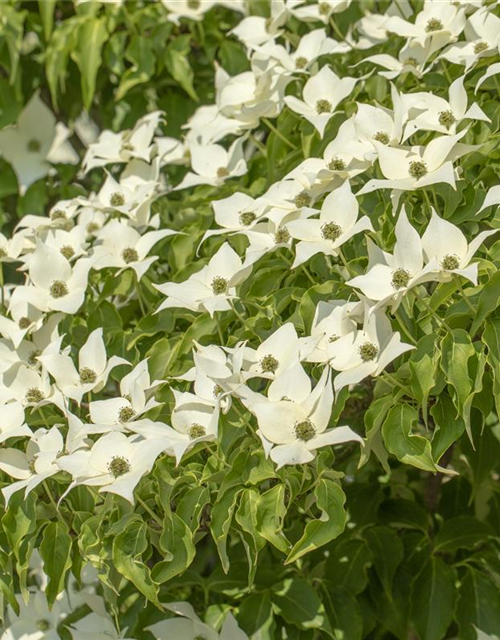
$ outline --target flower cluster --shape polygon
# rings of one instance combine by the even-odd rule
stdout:
[[[455,190],[465,174],[460,160],[479,150],[471,131],[491,121],[477,91],[500,67],[494,63],[472,92],[471,74],[484,59],[498,60],[500,23],[493,4],[476,0],[426,0],[416,13],[409,2],[392,2],[385,13],[371,13],[358,6],[360,17],[343,36],[335,19],[353,4],[350,0],[272,0],[269,16],[249,15],[250,3],[239,0],[161,0],[173,25],[202,21],[216,6],[234,12],[239,21],[227,35],[245,50],[249,69],[233,76],[217,64],[212,103],[198,107],[183,125],[184,135],[178,139],[161,133],[169,114],[158,110],[145,114],[130,129],[100,131],[81,117],[74,126],[86,148],[79,177],[84,185],[90,175],[98,188],[54,203],[45,216],[25,215],[9,237],[0,234],[0,263],[13,278],[1,288],[5,313],[0,319],[0,401],[2,405],[0,468],[10,479],[1,489],[7,506],[19,491],[25,497],[57,480],[59,505],[82,485],[96,498],[114,493],[134,505],[137,485],[153,473],[157,460],[167,460],[175,467],[206,449],[225,465],[218,448],[226,416],[237,416],[231,424],[252,437],[275,469],[314,462],[320,448],[355,443],[363,450],[365,439],[340,416],[348,394],[377,381],[397,390],[401,385],[391,372],[417,345],[411,329],[412,316],[423,313],[442,326],[428,296],[451,283],[469,305],[463,284],[478,284],[480,265],[477,255],[497,229],[475,226],[472,241],[447,216],[430,185]],[[57,174],[55,165],[81,162],[69,140],[71,131],[57,120],[39,94],[35,92],[14,124],[0,130],[0,152],[16,174],[21,195],[38,179]],[[49,610],[39,590],[18,616],[12,611],[2,640],[54,629],[87,596],[92,613],[68,627],[74,640],[107,636],[121,638],[91,586],[88,593],[68,592]],[[174,341],[162,355],[160,367],[130,344],[120,344],[115,328],[102,321],[99,310],[104,300],[110,313],[136,311],[137,341],[163,331],[168,339],[179,324],[185,329],[184,360],[173,366],[182,346]],[[199,620],[191,606],[175,603],[167,607],[181,617],[153,623],[148,629],[157,637],[246,639],[230,613],[219,631]],[[209,193],[213,216],[196,239],[161,206],[198,193]],[[264,156],[272,164],[270,141],[289,150],[291,160],[276,180],[259,190],[241,187],[254,159]],[[419,81],[453,64],[461,66],[456,78],[434,92],[402,89],[401,78]],[[287,317],[289,276],[306,282],[300,311]],[[377,103],[360,99],[367,84],[382,78],[391,95]],[[301,129],[302,148],[298,148],[276,123],[288,115]],[[332,62],[337,56],[370,51],[341,75]],[[390,36],[401,39],[399,56],[372,52]],[[174,273],[165,257],[185,247],[195,248]],[[277,277],[284,296],[267,303],[266,291]],[[208,341],[195,332],[201,318],[213,331]],[[491,191],[479,212],[500,202],[498,190]],[[259,284],[255,299],[248,293]]]

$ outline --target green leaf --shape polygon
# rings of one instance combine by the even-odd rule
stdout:
[[[40,552],[43,562],[43,569],[49,580],[48,584],[45,591],[49,605],[53,604],[58,594],[64,589],[66,574],[72,565],[71,552],[72,542],[67,525],[60,522],[51,522],[44,529],[42,541],[40,545]]]
[[[500,272],[497,271],[488,281],[483,287],[479,296],[476,315],[469,333],[474,337],[481,325],[500,305]]]
[[[175,38],[167,47],[164,60],[166,68],[170,72],[172,76],[193,100],[198,101],[198,97],[194,87],[194,74],[189,62],[188,57],[191,50],[190,42],[191,36],[188,34]]]
[[[122,75],[115,97],[116,102],[122,100],[128,91],[139,84],[146,82],[151,78],[155,70],[155,63],[154,44],[152,40],[145,37],[137,36],[133,36],[131,42],[126,51],[125,56],[128,61],[133,64]]]
[[[76,35],[81,21],[79,18],[73,18],[63,22],[52,34],[45,53],[45,70],[53,104],[56,109],[58,108],[58,92],[59,88],[65,93],[68,61],[69,56],[74,47],[76,39]]]
[[[227,553],[227,538],[240,493],[243,490],[239,486],[230,488],[212,507],[210,529],[217,548],[224,572],[228,573],[230,565]]]
[[[497,633],[500,628],[500,592],[496,584],[486,575],[471,567],[467,567],[465,575],[461,582],[459,593],[459,598],[456,610],[456,619],[460,627],[460,638],[464,640],[476,640],[476,632],[473,627],[474,625],[485,633]]]
[[[163,532],[160,538],[160,544],[161,548],[165,553],[165,559],[157,564],[152,571],[152,575],[155,582],[163,583],[184,572],[192,562],[196,554],[195,546],[193,542],[192,532],[187,524],[175,513],[167,512],[164,519]]]
[[[243,600],[239,608],[238,615],[238,621],[241,628],[254,640],[274,640],[276,627],[274,619],[270,597],[268,592],[252,594]]]
[[[139,522],[135,521],[128,524],[124,531],[116,536],[113,542],[112,550],[113,562],[117,571],[133,583],[136,588],[151,602],[160,609],[164,609],[158,599],[158,584],[152,579],[150,571],[148,567],[142,560],[142,555],[149,547],[149,543],[147,537],[147,525],[143,522]]]
[[[472,390],[472,383],[469,372],[469,360],[475,356],[476,352],[471,340],[470,336],[464,329],[454,329],[452,333],[448,333],[443,339],[441,343],[442,354],[441,367],[445,375],[446,382],[452,386],[454,392],[453,399],[458,415],[462,415],[463,411],[464,405]],[[469,426],[468,434],[472,441],[472,437]]]
[[[452,553],[462,548],[472,549],[479,544],[486,542],[494,533],[490,526],[486,523],[482,522],[471,516],[460,516],[455,518],[445,521],[435,539],[434,551],[437,553]]]
[[[289,623],[297,626],[302,629],[316,629],[323,628],[327,623],[324,607],[318,596],[308,581],[301,579],[296,579],[288,578],[274,586],[271,596],[273,607],[276,613],[281,616]]]
[[[442,640],[445,636],[448,629],[453,619],[453,614],[456,595],[455,581],[456,577],[455,571],[439,558],[433,556],[424,566],[412,585],[411,612],[411,619],[419,637],[428,640]]]
[[[436,383],[436,376],[440,353],[436,346],[434,335],[427,335],[418,342],[416,350],[412,352],[409,362],[409,366],[411,374],[411,390],[421,405],[424,422],[427,426],[427,407],[429,394]]]
[[[426,471],[436,471],[437,468],[432,457],[431,444],[425,437],[411,433],[414,425],[418,420],[418,411],[406,404],[402,404],[394,407],[390,410],[382,427],[382,432],[385,444],[389,452],[396,456],[400,461],[409,464]]]
[[[107,21],[105,17],[98,18],[90,17],[81,24],[77,30],[75,47],[71,51],[71,56],[79,68],[81,76],[81,84],[84,108],[88,111],[91,105],[95,90],[97,74],[102,62],[102,58],[101,54],[103,46],[107,40],[109,35],[107,27]]]
[[[332,480],[321,479],[314,492],[317,508],[321,510],[321,517],[307,523],[302,536],[293,547],[286,560],[285,565],[294,562],[304,555],[326,544],[341,534],[345,527],[346,521],[346,514],[344,509],[345,495],[340,486]]]
[[[18,491],[10,499],[8,508],[1,520],[2,527],[6,534],[10,547],[18,559],[20,558],[20,547],[25,537],[33,533],[36,529],[36,522],[35,509],[36,495],[32,493],[25,499],[23,491]]]
[[[364,591],[368,582],[367,570],[373,561],[373,555],[371,549],[364,540],[351,539],[349,540],[343,540],[335,544],[331,555],[326,564],[328,578],[335,586],[342,587],[354,596]]]
[[[384,526],[370,527],[363,535],[369,547],[373,554],[373,565],[388,597],[390,598],[392,591],[392,582],[396,571],[403,557],[403,544],[395,532],[389,528]]]
[[[56,0],[38,0],[38,6],[42,21],[43,28],[44,34],[45,39],[48,40],[52,32],[54,20],[54,13],[56,5]]]
[[[361,640],[363,637],[363,620],[360,608],[356,599],[349,593],[345,590],[337,587],[330,591],[325,593],[325,603],[327,611],[333,630],[333,635],[336,640]]]
[[[257,533],[262,539],[267,541],[285,554],[290,550],[290,544],[283,533],[283,523],[286,512],[286,508],[284,500],[285,494],[285,485],[279,484],[261,495],[256,490],[250,489],[244,490],[236,516],[236,520],[244,530],[252,534]]]

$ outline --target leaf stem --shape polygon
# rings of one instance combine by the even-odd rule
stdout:
[[[151,517],[157,524],[163,528],[163,523],[161,519],[157,515],[146,503],[139,495],[136,495],[137,500],[139,503],[143,508]]]
[[[276,135],[288,146],[292,149],[295,150],[296,147],[286,138],[285,137],[267,118],[262,118],[262,122]]]

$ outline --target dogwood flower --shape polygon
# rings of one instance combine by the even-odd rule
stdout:
[[[98,234],[97,238],[98,242],[94,249],[94,260],[93,268],[97,270],[110,267],[118,268],[122,271],[130,267],[135,273],[139,281],[152,264],[157,260],[158,256],[147,257],[148,252],[158,242],[167,236],[176,235],[175,231],[165,229],[147,232],[142,235],[137,231],[125,223],[112,219]]]
[[[245,17],[227,34],[236,36],[247,48],[252,49],[280,36],[282,32],[282,28],[290,15],[288,7],[284,0],[274,0],[270,5],[271,14],[269,19],[261,16],[254,15]]]
[[[245,280],[251,272],[252,266],[244,266],[240,258],[228,243],[224,243],[206,266],[182,283],[167,283],[160,285],[153,285],[168,298],[158,308],[157,313],[167,308],[181,307],[197,312],[205,310],[213,317],[215,312],[229,310],[231,306],[229,301],[236,297],[236,286]]]
[[[252,410],[256,415],[259,427],[257,434],[261,437],[265,451],[280,468],[285,465],[304,464],[315,459],[317,449],[323,446],[339,444],[351,441],[357,441],[362,443],[362,439],[351,429],[345,426],[327,430],[333,403],[333,393],[329,371],[326,367],[314,390],[302,380],[289,380],[286,397],[278,401],[265,401],[252,404]]]
[[[16,401],[6,403],[2,403],[0,411],[2,416],[0,428],[0,444],[12,437],[32,437],[32,431],[25,422],[25,416],[24,409],[21,403]]]
[[[427,146],[414,146],[410,148],[394,148],[377,143],[379,164],[385,179],[377,179],[369,180],[356,195],[361,195],[369,193],[380,188],[389,188],[401,191],[414,190],[434,184],[444,182],[455,188],[455,173],[452,162],[477,147],[459,143],[460,139],[468,132],[464,130],[454,135],[444,136],[431,140]]]
[[[361,290],[368,299],[377,302],[374,308],[390,303],[393,311],[398,307],[405,294],[415,286],[434,279],[434,273],[438,263],[433,259],[424,268],[422,241],[418,233],[411,225],[403,208],[400,213],[395,229],[396,241],[392,255],[372,247],[369,253],[370,259],[367,273],[353,278],[345,284]]]
[[[232,614],[228,612],[223,625],[220,634],[209,625],[202,622],[195,612],[191,604],[184,602],[174,602],[163,605],[168,609],[180,617],[178,617],[158,622],[146,628],[157,640],[168,640],[171,638],[178,640],[195,640],[200,637],[206,640],[248,640],[248,636],[239,628],[237,623]]]
[[[449,101],[430,93],[401,94],[401,99],[409,115],[409,120],[406,126],[403,138],[405,140],[418,131],[436,131],[443,134],[455,135],[459,124],[468,119],[474,120],[491,121],[488,117],[475,102],[467,109],[468,96],[464,86],[465,76],[457,78],[449,87]]]
[[[71,625],[69,628],[73,640],[134,640],[126,637],[126,630],[118,632],[112,619],[107,615],[99,615],[98,613],[92,612]]]
[[[322,138],[327,125],[339,103],[350,94],[358,81],[357,78],[346,77],[340,78],[333,72],[329,66],[325,65],[318,73],[307,81],[303,89],[303,101],[293,96],[286,96],[284,100],[288,107],[293,111],[302,115],[315,127]]]
[[[436,279],[442,282],[450,281],[454,274],[464,277],[477,285],[478,263],[471,263],[472,258],[486,238],[498,232],[498,230],[482,231],[469,243],[461,230],[450,222],[438,216],[436,212],[432,209],[432,215],[428,226],[422,237],[422,245],[424,254],[427,261],[437,263],[438,273]]]
[[[227,180],[231,178],[238,177],[245,174],[247,170],[247,166],[243,152],[243,138],[239,138],[233,142],[228,150],[219,145],[213,144],[204,146],[198,145],[192,145],[190,149],[191,157],[191,166],[194,172],[188,172],[181,182],[173,190],[179,190],[199,185],[204,185],[219,186]]]
[[[26,453],[15,448],[5,448],[0,450],[0,469],[18,481],[1,488],[7,505],[12,495],[23,488],[26,496],[41,483],[61,470],[56,463],[63,459],[67,453],[63,438],[58,428],[55,426],[50,429],[38,429],[32,436],[26,447]]]
[[[151,161],[156,150],[153,141],[154,134],[163,117],[163,112],[155,111],[144,116],[137,121],[133,129],[116,133],[109,130],[103,130],[96,142],[90,143],[82,163],[84,173],[96,167],[101,167],[113,163],[124,163],[136,157],[147,162]]]
[[[321,301],[317,305],[311,329],[311,337],[318,340],[315,348],[306,358],[306,362],[316,362],[325,363],[329,360],[328,349],[328,345],[343,336],[357,329],[357,318],[363,306],[361,302],[348,302],[344,300],[329,301],[331,302]]]
[[[492,56],[498,53],[498,48],[500,44],[500,19],[486,7],[483,7],[468,18],[465,28],[466,41],[455,42],[442,52],[439,57],[455,64],[464,65],[466,72],[477,63],[481,58]]]
[[[51,167],[49,163],[63,163],[76,164],[79,160],[78,155],[67,141],[71,133],[62,123],[57,123],[53,114],[35,92],[19,116],[16,124],[6,127],[0,131],[0,152],[12,166],[18,180],[21,196],[25,193],[29,186],[49,173]]]
[[[0,391],[0,397],[8,401],[14,399],[21,403],[25,407],[31,407],[35,410],[47,404],[54,404],[65,413],[66,408],[63,396],[55,386],[50,384],[48,372],[43,369],[39,372],[23,364],[21,364],[8,370],[3,376],[3,387]]]
[[[80,450],[72,454],[58,459],[58,466],[72,476],[73,480],[66,493],[76,486],[84,485],[98,487],[101,493],[109,492],[119,495],[131,503],[134,504],[134,489],[142,477],[151,470],[158,456],[167,447],[164,439],[152,439],[138,440],[137,435],[129,436],[115,431],[100,437],[90,450]]]
[[[353,0],[319,0],[316,2],[303,6],[299,6],[292,10],[294,16],[300,20],[305,22],[312,21],[320,21],[327,25],[330,19],[333,14],[345,11],[350,5]],[[302,2],[296,4],[304,5],[304,0]]]
[[[345,181],[343,185],[328,195],[325,199],[321,209],[319,219],[300,219],[289,222],[287,227],[292,237],[299,240],[296,249],[296,256],[291,268],[296,268],[318,253],[334,256],[338,255],[338,249],[347,241],[356,234],[366,230],[374,231],[369,218],[365,216],[358,220],[359,207],[356,198],[352,193],[349,182]]]
[[[418,43],[408,42],[400,51],[397,58],[385,53],[372,55],[363,59],[362,62],[371,62],[387,70],[379,71],[379,75],[388,79],[392,80],[405,73],[410,73],[420,79],[425,74],[426,70],[425,66],[430,56],[428,49]]]
[[[245,232],[253,228],[262,216],[264,205],[259,205],[259,201],[243,193],[237,192],[226,198],[212,202],[212,206],[214,213],[215,222],[219,225],[220,229],[208,229],[201,240],[200,245],[208,238],[214,235],[227,234],[232,234],[240,232]]]
[[[28,302],[41,311],[61,311],[71,314],[75,313],[83,303],[88,279],[88,274],[92,265],[92,260],[87,258],[81,258],[72,266],[61,252],[42,243],[39,243],[29,261],[29,274],[32,285],[16,287],[15,293],[10,302],[10,308],[20,302]]]
[[[0,232],[0,263],[18,261],[24,249],[26,240],[24,234],[20,233],[15,234],[9,239]]]
[[[58,388],[64,396],[73,399],[79,404],[84,394],[98,391],[106,385],[110,372],[117,366],[131,363],[120,357],[112,356],[108,361],[103,338],[103,331],[101,327],[92,332],[80,350],[78,357],[78,369],[74,364],[71,356],[57,353],[38,356],[38,359],[54,379]]]
[[[399,332],[393,332],[390,322],[384,313],[379,310],[370,313],[369,307],[366,312],[363,329],[348,333],[328,345],[329,363],[334,370],[339,372],[334,379],[334,388],[337,393],[345,386],[356,384],[368,376],[378,376],[391,361],[415,347],[401,342]]]
[[[49,607],[45,593],[30,586],[30,596],[27,603],[21,595],[16,596],[19,606],[19,614],[16,614],[9,604],[8,611],[8,619],[10,623],[0,636],[0,640],[52,640],[61,640],[61,636],[58,631],[59,626],[72,611],[68,599],[64,592],[59,595],[53,604]]]
[[[189,149],[194,145],[204,146],[220,142],[224,138],[229,135],[240,136],[248,126],[244,123],[231,117],[227,117],[220,112],[219,105],[205,105],[198,108],[185,125],[183,125],[183,129],[187,129],[186,139],[186,145],[182,150],[183,164],[189,163]],[[162,165],[165,161],[166,157],[162,154]],[[172,158],[168,164],[173,164]]]

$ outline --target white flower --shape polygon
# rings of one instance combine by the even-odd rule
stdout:
[[[391,303],[392,310],[397,309],[404,295],[415,286],[434,279],[434,273],[437,265],[437,261],[432,261],[424,267],[422,241],[418,233],[411,225],[403,208],[400,213],[395,229],[396,241],[392,255],[377,249],[372,249],[367,273],[353,278],[345,284],[360,289],[369,300],[377,301],[375,308]]]
[[[204,146],[198,145],[193,145],[190,147],[192,172],[188,172],[181,182],[173,190],[179,190],[199,185],[221,186],[226,180],[246,174],[247,166],[243,153],[243,138],[239,138],[233,142],[228,150],[219,145],[213,144]]]
[[[330,302],[320,301],[317,305],[311,329],[311,337],[319,339],[314,350],[305,360],[309,362],[316,362],[325,363],[329,360],[328,349],[328,345],[343,336],[357,329],[357,319],[363,307],[362,302],[348,302],[344,300],[335,300]]]
[[[457,131],[458,125],[465,120],[480,120],[489,122],[491,121],[475,102],[467,109],[468,98],[464,85],[465,76],[460,76],[449,86],[449,101],[430,93],[401,94],[401,99],[409,115],[403,138],[405,140],[418,131],[435,131],[445,134],[454,135]]]
[[[9,126],[0,131],[0,152],[12,166],[16,174],[21,194],[24,194],[28,187],[36,181],[48,174],[50,170],[50,163],[66,163],[75,164],[79,162],[79,157],[67,141],[70,134],[69,130],[61,123],[56,124],[55,118],[51,111],[43,102],[35,92],[19,116],[16,125]]]
[[[217,104],[212,105],[205,105],[198,108],[188,122],[182,128],[187,129],[186,140],[187,146],[183,146],[182,151],[183,165],[189,160],[189,148],[195,145],[204,146],[216,143],[229,135],[234,135],[239,136],[246,128],[247,124],[235,119],[227,117],[220,112]],[[162,155],[162,166],[168,158],[168,164],[173,164],[171,157]]]
[[[411,73],[420,79],[426,72],[425,65],[429,58],[429,50],[418,43],[408,42],[400,51],[397,58],[385,53],[372,55],[363,59],[362,62],[371,62],[386,69],[386,71],[378,71],[379,75],[391,80],[405,73]]]
[[[17,233],[13,235],[11,239],[9,239],[0,232],[0,263],[5,262],[18,261],[25,247],[25,235],[22,233]]]
[[[125,223],[112,219],[97,235],[98,242],[94,248],[94,260],[93,268],[97,270],[109,267],[119,268],[121,271],[131,267],[136,274],[139,281],[159,256],[146,256],[154,245],[165,237],[176,234],[176,232],[166,229],[147,232],[142,235],[137,231]]]
[[[176,24],[180,24],[180,18],[186,18],[192,20],[199,21],[203,20],[204,15],[217,4],[217,0],[161,0],[164,7],[169,11],[167,19]]]
[[[327,431],[333,404],[333,392],[328,368],[324,368],[321,378],[312,392],[311,385],[304,384],[304,380],[295,376],[289,376],[286,398],[275,401],[271,400],[253,403],[251,407],[257,418],[259,429],[257,433],[261,437],[266,452],[279,468],[285,465],[302,464],[312,461],[316,455],[316,450],[323,446],[339,444],[349,441],[357,441],[362,443],[362,438],[345,425]]]
[[[296,256],[291,268],[296,268],[318,253],[334,256],[338,255],[338,249],[346,242],[356,234],[366,230],[374,230],[367,215],[358,220],[359,207],[356,198],[352,193],[349,182],[345,181],[343,185],[328,195],[325,199],[321,209],[319,219],[301,219],[288,222],[287,227],[291,236],[300,241],[296,247]]]
[[[455,64],[464,65],[466,71],[476,64],[480,58],[493,56],[498,54],[498,48],[500,44],[500,18],[492,12],[488,10],[488,7],[482,7],[468,18],[465,28],[466,41],[457,42],[449,46],[439,57]]]
[[[173,618],[155,623],[146,628],[157,640],[196,640],[202,638],[205,640],[248,640],[248,636],[239,628],[237,623],[232,614],[228,612],[220,634],[208,624],[203,623],[196,614],[191,604],[184,602],[174,602],[163,605],[168,609],[181,617]]]
[[[245,232],[253,228],[261,218],[264,206],[256,200],[244,193],[237,192],[228,197],[220,200],[213,201],[212,205],[215,221],[222,229],[208,229],[201,240],[200,245],[208,238],[215,235],[226,234],[232,234],[240,232]]]
[[[127,162],[133,158],[138,158],[150,163],[156,150],[152,140],[158,126],[162,120],[163,112],[157,111],[148,114],[137,121],[133,129],[116,133],[105,129],[100,135],[97,141],[90,144],[83,160],[83,170],[87,172],[96,167],[101,167],[113,163],[122,163]]]
[[[17,287],[10,301],[10,308],[21,302],[28,302],[41,311],[61,311],[71,314],[76,313],[83,303],[88,279],[88,274],[92,265],[92,259],[81,258],[72,266],[66,258],[58,250],[39,243],[29,261],[29,274],[32,285]]]
[[[303,101],[291,95],[285,97],[285,102],[289,108],[305,117],[318,131],[321,137],[323,137],[325,129],[335,110],[342,100],[350,94],[358,81],[357,78],[346,77],[340,78],[332,71],[329,65],[325,65],[318,73],[307,81],[303,89]]]
[[[353,0],[317,0],[317,2],[296,8],[292,10],[294,16],[298,19],[305,22],[312,21],[320,21],[327,25],[333,14],[345,11],[350,5]],[[304,5],[304,0],[302,2],[296,4]]]
[[[103,436],[93,445],[91,450],[81,450],[58,459],[58,464],[61,469],[67,472],[74,478],[66,493],[76,486],[85,485],[98,487],[101,493],[110,492],[121,496],[133,504],[134,500],[134,489],[142,477],[151,470],[157,457],[167,447],[164,439],[148,439],[139,441],[136,435],[128,437],[120,432],[112,432]]]
[[[0,469],[18,481],[1,488],[7,505],[11,497],[18,490],[25,489],[25,497],[42,482],[60,471],[57,465],[67,454],[63,438],[56,425],[50,429],[38,429],[32,436],[26,447],[26,453],[14,448],[0,449]]]
[[[54,404],[65,413],[66,411],[65,402],[61,393],[50,382],[48,372],[43,370],[40,373],[22,364],[12,368],[3,375],[3,387],[0,393],[0,397],[5,398],[7,400],[15,399],[26,407],[33,407],[35,410],[47,404]]]
[[[455,189],[456,178],[453,161],[475,149],[476,147],[458,142],[467,133],[466,129],[457,134],[436,138],[430,141],[425,147],[419,146],[400,148],[390,147],[377,143],[379,164],[385,179],[377,179],[369,180],[356,195],[362,195],[381,188],[389,188],[401,191],[413,190],[443,182],[448,183]]]
[[[126,631],[118,632],[112,619],[107,615],[100,615],[94,612],[87,615],[71,625],[69,628],[73,640],[134,640],[125,637]]]
[[[328,351],[330,358],[330,366],[336,371],[341,372],[334,378],[334,388],[337,393],[344,387],[348,385],[356,384],[368,376],[378,376],[390,362],[405,352],[415,347],[401,342],[399,332],[394,333],[387,317],[379,310],[371,313],[368,307],[363,329],[348,333],[328,345]]]
[[[17,437],[32,436],[32,432],[25,422],[25,416],[24,409],[21,403],[17,401],[13,401],[8,403],[2,403],[0,411],[1,415],[0,432],[0,444],[12,437]]]
[[[245,280],[251,272],[252,266],[244,266],[240,258],[228,243],[224,243],[206,266],[182,283],[167,283],[160,285],[153,285],[168,298],[160,305],[157,312],[167,308],[186,308],[196,312],[208,311],[211,316],[217,311],[225,311],[231,308],[229,300],[236,298],[236,286]]]
[[[293,366],[308,356],[315,346],[315,341],[308,338],[299,338],[293,323],[287,322],[274,332],[255,349],[246,346],[244,353],[244,367],[246,379],[257,377],[276,379]]]
[[[8,616],[10,624],[1,635],[0,640],[61,640],[58,630],[59,625],[72,611],[66,595],[62,592],[50,608],[45,595],[41,590],[35,590],[31,586],[29,600],[27,604],[21,595],[16,596],[20,609],[18,616],[9,605]]]
[[[498,232],[498,230],[493,230],[480,232],[469,244],[466,237],[458,227],[438,216],[436,212],[432,209],[432,216],[428,226],[422,237],[422,244],[425,257],[428,262],[433,261],[437,263],[439,271],[435,279],[444,282],[451,280],[454,274],[463,276],[477,285],[478,263],[470,264],[473,256],[486,238]]]
[[[283,27],[289,16],[289,10],[283,0],[274,0],[270,5],[271,17],[267,18],[260,16],[249,16],[240,21],[235,28],[228,32],[228,35],[235,35],[244,45],[250,49],[254,48],[276,38],[281,35]]]
[[[57,353],[38,356],[39,360],[55,380],[57,386],[63,395],[74,400],[79,404],[84,394],[101,390],[106,385],[109,374],[114,367],[130,363],[119,356],[112,356],[108,361],[103,338],[103,330],[100,328],[93,331],[89,336],[86,342],[79,351],[78,360],[78,369],[74,364],[72,358],[68,355]]]
[[[401,141],[403,124],[407,117],[406,111],[402,102],[401,98],[394,85],[391,82],[391,92],[394,111],[388,109],[363,103],[357,103],[357,111],[354,117],[354,126],[360,141],[365,142],[370,142],[374,149],[373,159],[375,159],[377,154],[375,142],[391,146],[395,146],[399,145]]]

